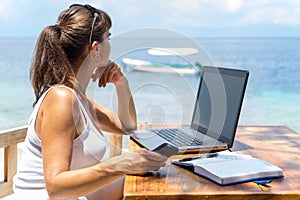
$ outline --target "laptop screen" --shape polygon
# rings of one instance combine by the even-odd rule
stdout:
[[[191,126],[191,127],[216,139],[224,142],[228,144],[228,147],[232,147],[240,113],[242,103],[248,78],[249,72],[244,70],[228,69],[212,67],[203,67],[202,70],[200,83]]]

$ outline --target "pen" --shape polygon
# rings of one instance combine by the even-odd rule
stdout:
[[[267,187],[271,187],[266,184],[273,182],[270,180],[253,180],[255,181],[251,181],[259,185],[266,186]]]
[[[208,154],[204,156],[197,156],[193,157],[185,158],[178,160],[180,162],[191,161],[192,160],[204,158],[211,158],[219,156],[218,155],[218,153],[211,153],[209,154]]]

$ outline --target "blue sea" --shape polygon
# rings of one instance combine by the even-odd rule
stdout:
[[[193,38],[194,42],[198,43],[209,56],[211,64],[222,67],[246,69],[250,71],[250,75],[240,118],[239,125],[282,125],[287,126],[300,133],[300,38]],[[154,123],[190,123],[199,80],[199,75],[163,74],[135,71],[121,62],[124,57],[162,62],[177,63],[190,61],[178,56],[154,57],[146,53],[148,48],[137,48],[129,52],[123,53],[115,43],[112,47],[115,61],[119,63],[128,78],[132,89],[137,111],[139,122]],[[34,94],[29,79],[29,68],[36,40],[32,38],[18,39],[7,39],[1,38],[0,43],[0,130],[25,125],[32,110],[32,104],[34,100]],[[116,96],[113,86],[109,85],[105,88],[98,88],[95,83],[90,83],[88,94],[105,106],[116,111]],[[132,39],[123,39],[122,45],[132,42],[140,42]],[[202,62],[200,59],[200,64],[207,64],[207,60]],[[156,37],[152,42],[158,42]]]

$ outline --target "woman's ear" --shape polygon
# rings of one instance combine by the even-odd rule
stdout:
[[[90,49],[90,50],[94,50],[99,51],[98,44],[98,43],[99,42],[95,41],[91,44]]]
[[[102,60],[103,58],[101,52],[100,53],[101,49],[99,48],[99,44],[95,41],[94,41],[91,46],[94,56],[94,60],[97,62],[103,61]]]

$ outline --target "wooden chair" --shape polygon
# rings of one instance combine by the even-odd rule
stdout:
[[[0,179],[0,198],[9,195],[13,193],[13,187],[12,189],[13,181],[13,177],[16,173],[17,169],[17,144],[24,141],[26,135],[27,129],[26,125],[21,127],[19,127],[3,131],[0,132],[0,148],[4,148],[4,171],[3,169],[4,175],[4,179],[2,183]]]
[[[4,197],[13,193],[13,176],[16,174],[17,170],[17,155],[18,151],[17,146],[18,143],[23,142],[26,136],[27,128],[26,126],[21,126],[23,127],[19,127],[3,131],[0,131],[0,148],[4,148],[4,179],[2,183],[0,179],[0,198]],[[122,136],[120,135],[110,134],[110,156],[112,157],[121,153],[122,145]]]

